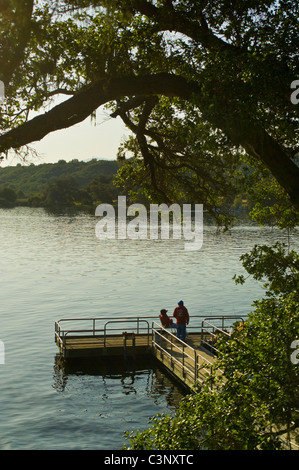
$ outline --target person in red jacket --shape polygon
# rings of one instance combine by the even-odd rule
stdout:
[[[184,305],[184,303],[181,299],[178,303],[178,305],[174,310],[173,315],[176,319],[177,327],[177,337],[183,341],[185,341],[186,335],[186,327],[189,323],[189,314],[187,309]]]
[[[164,328],[168,328],[173,326],[173,321],[167,314],[168,310],[164,309],[163,309],[161,310],[160,311],[160,320],[163,327]]]

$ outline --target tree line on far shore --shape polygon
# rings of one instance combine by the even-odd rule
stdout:
[[[39,207],[58,209],[69,207],[80,209],[92,209],[101,203],[116,204],[118,195],[125,194],[130,202],[137,200],[145,205],[149,203],[142,190],[138,185],[132,191],[122,185],[120,177],[117,182],[117,172],[123,163],[117,160],[102,160],[92,159],[86,162],[75,159],[69,162],[60,159],[57,163],[45,163],[37,165],[32,164],[25,166],[19,165],[12,167],[0,168],[0,208],[10,208],[18,206]],[[222,201],[222,206],[232,210],[251,210],[254,204],[249,194],[241,193],[232,195]]]
[[[101,202],[113,203],[117,197],[119,190],[115,185],[113,181],[119,165],[117,161],[99,160],[93,159],[87,162],[75,160],[68,162],[61,160],[55,164],[46,163],[38,165],[21,166],[20,164],[15,167],[8,167],[0,169],[0,207],[12,207],[19,206],[42,207],[58,208],[65,207],[90,207]]]

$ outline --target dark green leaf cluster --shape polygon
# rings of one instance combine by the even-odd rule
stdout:
[[[246,254],[242,255],[240,259],[247,272],[256,280],[265,282],[263,286],[267,290],[267,294],[272,296],[293,294],[299,303],[299,255],[294,251],[286,252],[286,247],[279,242],[273,246],[261,245],[255,245],[251,252]],[[244,275],[234,279],[239,283],[244,283]]]

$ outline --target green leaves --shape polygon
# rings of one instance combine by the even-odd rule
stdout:
[[[173,449],[276,450],[283,448],[280,436],[284,434],[284,440],[294,439],[299,426],[298,406],[299,398],[299,367],[291,362],[290,358],[292,341],[299,336],[299,316],[298,279],[299,271],[298,256],[295,252],[288,253],[278,244],[273,247],[255,247],[252,253],[243,257],[244,266],[255,279],[268,278],[268,298],[254,302],[254,311],[250,313],[242,328],[236,328],[229,338],[220,335],[216,346],[220,349],[214,373],[204,384],[183,400],[173,417],[156,416],[152,421],[151,427],[143,433],[138,432],[129,436],[132,448],[137,444],[139,449]],[[217,369],[224,371],[224,375],[216,375]]]
[[[196,105],[188,104],[182,100],[160,97],[147,122],[145,132],[147,147],[147,155],[143,155],[138,145],[138,136],[129,138],[122,146],[121,155],[133,156],[133,160],[129,159],[124,163],[117,177],[118,183],[132,189],[137,186],[140,192],[152,200],[160,202],[171,201],[183,203],[204,203],[205,207],[216,219],[221,224],[226,225],[229,221],[231,204],[235,195],[239,190],[238,176],[239,168],[238,159],[240,154],[236,151],[232,152],[228,141],[220,131],[213,129],[209,123],[203,119]],[[141,106],[126,113],[126,119],[133,131],[137,132],[141,114]],[[118,108],[122,110],[122,103]],[[222,209],[220,214],[218,208]]]
[[[259,281],[263,280],[264,284],[264,288],[268,289],[267,295],[278,295],[293,294],[299,298],[299,255],[294,251],[286,252],[286,247],[278,241],[274,246],[261,245],[255,245],[250,253],[242,255],[240,259],[245,269],[254,279]],[[244,277],[238,277],[234,276],[236,283],[244,283]]]
[[[169,188],[165,188],[163,197],[174,199],[174,167],[180,177],[177,198],[189,197],[195,191],[211,212],[233,199],[236,183],[235,168],[231,165],[232,159],[242,164],[241,156],[244,150],[252,155],[255,167],[258,159],[269,167],[275,177],[291,197],[293,203],[297,205],[298,170],[289,157],[294,155],[297,145],[298,116],[296,108],[290,101],[290,85],[296,73],[297,36],[296,27],[296,1],[206,2],[151,2],[140,0],[57,0],[53,2],[36,2],[33,11],[28,9],[24,26],[20,12],[21,2],[12,2],[19,7],[14,30],[20,40],[13,42],[10,26],[14,10],[10,8],[0,21],[0,26],[8,56],[3,58],[3,69],[13,63],[7,93],[7,103],[0,116],[2,129],[2,149],[19,147],[21,143],[28,143],[56,129],[53,122],[57,122],[57,128],[67,127],[74,123],[58,109],[54,118],[49,114],[38,122],[41,127],[27,137],[25,124],[31,111],[51,105],[53,97],[60,94],[75,95],[105,80],[105,90],[114,78],[128,83],[128,77],[141,77],[161,73],[182,78],[182,88],[192,89],[193,93],[187,93],[186,102],[178,104],[176,96],[182,96],[182,89],[169,92],[163,83],[157,91],[174,99],[160,99],[159,105],[145,118],[143,105],[128,116],[136,129],[139,123],[137,140],[143,158],[147,152],[152,185],[159,189],[155,192],[161,194],[162,171],[169,175]],[[112,99],[126,101],[134,95],[134,90],[127,86],[110,93],[87,109],[92,114],[97,107]],[[279,201],[270,215],[257,206],[253,214],[256,220],[286,214]],[[78,98],[74,112],[78,121],[87,117]],[[147,97],[153,93],[148,83],[144,82],[144,87],[137,90],[135,95]],[[18,140],[18,132],[11,132],[8,137],[6,131],[18,129],[26,135]]]

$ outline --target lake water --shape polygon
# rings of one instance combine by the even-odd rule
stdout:
[[[184,300],[190,315],[245,314],[251,311],[252,300],[262,296],[263,290],[260,283],[248,280],[244,286],[235,286],[232,275],[244,273],[238,257],[252,248],[255,243],[273,243],[279,239],[287,243],[287,237],[276,230],[261,228],[242,222],[228,234],[218,234],[212,225],[204,225],[204,241],[200,251],[184,251],[184,240],[117,240],[101,241],[95,237],[96,217],[88,214],[50,214],[42,209],[17,208],[0,211],[1,255],[0,273],[1,277],[1,296],[0,339],[5,345],[5,363],[0,365],[0,449],[120,449],[124,443],[123,433],[128,430],[145,429],[149,417],[159,412],[172,414],[184,392],[152,364],[109,361],[86,370],[79,364],[72,369],[63,369],[56,364],[57,347],[54,342],[54,321],[66,317],[85,317],[158,316],[161,307],[172,310],[180,299]],[[291,240],[298,248],[298,236]]]

